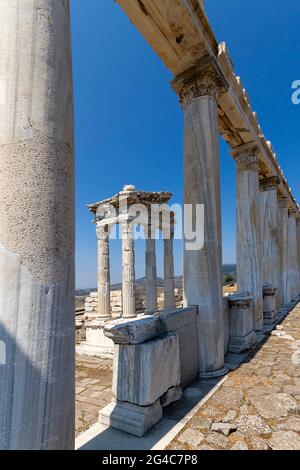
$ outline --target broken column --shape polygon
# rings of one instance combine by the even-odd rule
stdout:
[[[141,437],[155,424],[162,418],[162,407],[181,398],[180,379],[179,348],[178,336],[174,333],[161,334],[161,326],[158,316],[145,316],[141,319],[134,319],[127,322],[117,321],[105,327],[105,334],[115,342],[113,378],[113,402],[100,411],[99,419],[102,424],[108,425],[137,436]]]
[[[188,246],[185,239],[184,256],[184,297],[185,305],[196,305],[199,309],[198,321],[199,369],[201,377],[211,377],[224,374],[227,370],[224,366],[224,327],[222,281],[222,247],[221,224],[220,189],[219,149],[218,140],[218,114],[217,101],[219,96],[224,90],[224,83],[214,70],[203,69],[202,65],[198,64],[177,77],[173,84],[173,88],[178,94],[184,110],[184,173],[185,189],[184,204],[191,204],[195,215],[197,205],[204,205],[204,246]]]
[[[228,352],[239,353],[252,347],[256,342],[256,334],[254,331],[254,325],[252,309],[252,303],[254,298],[247,293],[236,293],[228,297],[229,307],[229,337]]]
[[[74,269],[73,110],[71,44],[69,6],[69,0],[0,0],[1,27],[0,32],[0,159],[1,163],[0,180],[0,342],[5,343],[6,363],[0,366],[0,449],[72,449],[74,445],[75,371],[74,351],[75,347]]]
[[[254,331],[261,331],[263,327],[262,272],[260,218],[259,182],[258,177],[259,168],[258,165],[258,147],[253,143],[249,143],[234,149],[232,153],[236,161],[236,185],[237,225],[237,283],[238,291],[243,292],[247,292],[254,297],[253,301]]]

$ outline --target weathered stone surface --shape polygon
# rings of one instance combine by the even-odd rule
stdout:
[[[192,446],[196,447],[200,445],[204,439],[204,435],[200,432],[197,431],[193,429],[188,428],[178,437],[178,441]]]
[[[292,416],[288,418],[288,419],[281,422],[277,422],[276,424],[272,426],[273,430],[289,430],[297,432],[300,432],[300,417],[298,416]]]
[[[159,398],[170,388],[180,384],[179,345],[177,334],[166,334],[141,344],[133,345],[125,345],[119,344],[115,345],[113,385],[113,393],[116,399],[144,406],[153,404]]]
[[[170,404],[175,402],[181,399],[182,395],[182,389],[178,386],[174,386],[176,387],[171,387],[160,399],[161,405],[163,408],[169,406]]]
[[[288,412],[297,410],[297,401],[289,395],[285,393],[278,393],[276,394],[262,395],[250,397],[249,400],[261,416],[266,419],[273,419],[282,417],[287,416]]]
[[[155,316],[145,316],[142,318],[134,319],[125,321],[121,319],[113,323],[106,324],[104,330],[105,335],[109,338],[112,339],[115,344],[139,344],[144,342],[150,340],[159,334],[160,330],[160,324],[159,317]]]
[[[268,442],[268,443],[272,450],[300,450],[300,436],[296,432],[290,431],[277,431],[273,433],[271,438]]]
[[[113,427],[131,434],[141,437],[153,426],[161,419],[163,415],[162,409],[159,400],[150,406],[138,406],[131,403],[116,401],[114,401],[99,412],[99,420],[102,424]]]
[[[181,388],[185,388],[197,379],[198,373],[198,347],[197,324],[197,307],[188,307],[181,309],[176,309],[161,313],[159,317],[162,327],[165,332],[174,332],[178,335],[179,341],[180,370],[181,378]]]
[[[195,429],[204,430],[210,430],[212,422],[213,422],[212,418],[211,418],[204,416],[198,416],[194,417],[191,423],[191,428]]]
[[[229,444],[229,443],[228,439],[219,433],[213,432],[215,433],[211,433],[205,438],[206,442],[214,446],[214,447],[224,449],[228,448]]]
[[[247,444],[243,441],[237,441],[231,448],[231,450],[235,450],[239,451],[248,450],[248,448]]]
[[[227,414],[226,414],[223,419],[222,417],[222,422],[225,423],[230,423],[234,422],[235,419],[237,415],[237,412],[234,410],[229,410]]]
[[[211,427],[211,431],[218,432],[223,434],[226,436],[233,432],[237,429],[237,426],[233,424],[220,422],[218,423],[213,423]]]
[[[242,416],[241,416],[235,421],[238,431],[244,434],[249,435],[255,435],[260,434],[264,435],[266,434],[270,434],[272,430],[264,420],[258,416],[254,415],[244,415]]]

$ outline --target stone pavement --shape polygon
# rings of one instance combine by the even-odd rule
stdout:
[[[112,359],[101,359],[89,356],[77,355],[76,360],[76,420],[75,422],[76,436],[85,431],[98,420],[99,410],[107,405],[111,400],[112,394],[111,390],[112,380]]]
[[[232,450],[300,450],[300,304],[298,304],[272,333],[250,355],[242,365],[229,373],[221,386],[206,402],[197,412],[169,445],[167,449]]]

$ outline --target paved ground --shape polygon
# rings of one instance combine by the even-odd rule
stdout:
[[[105,406],[111,401],[112,367],[112,360],[106,359],[101,359],[88,356],[77,355],[76,360],[76,423],[75,421],[76,436],[86,430],[97,421],[99,412],[99,410]]]
[[[245,363],[235,370],[229,373],[225,381],[209,400],[204,404],[169,445],[168,449],[182,449],[217,450],[225,449],[240,450],[300,450],[300,304],[297,305],[257,350],[252,353]]]

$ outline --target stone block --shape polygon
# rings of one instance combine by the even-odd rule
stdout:
[[[253,315],[251,305],[253,298],[245,293],[239,293],[229,296],[228,300],[229,302],[229,337],[228,352],[239,353],[252,347],[256,342],[256,333],[254,332]]]
[[[181,388],[178,386],[174,387],[172,387],[160,398],[160,402],[163,408],[168,406],[173,403],[180,400],[182,396],[183,393]]]
[[[113,400],[110,404],[100,411],[99,416],[99,421],[103,424],[137,436],[141,437],[162,418],[163,414],[161,405],[159,400],[149,406],[140,406],[130,403]]]
[[[144,406],[150,405],[154,403],[171,388],[180,384],[179,345],[177,334],[165,334],[145,343],[134,345],[125,345],[121,344],[115,345],[114,357],[113,390],[113,394],[116,399],[120,401],[126,401],[137,405]]]
[[[115,344],[139,344],[149,340],[157,336],[160,332],[160,324],[158,316],[146,316],[146,315],[141,318],[135,318],[124,321],[124,319],[111,323],[106,324],[105,327],[104,332],[107,337],[113,340]]]
[[[196,380],[198,376],[198,348],[197,325],[197,307],[188,307],[186,308],[176,309],[169,311],[161,312],[160,317],[162,328],[164,332],[174,332],[178,335],[179,341],[179,354],[180,364],[181,388],[185,388]]]

